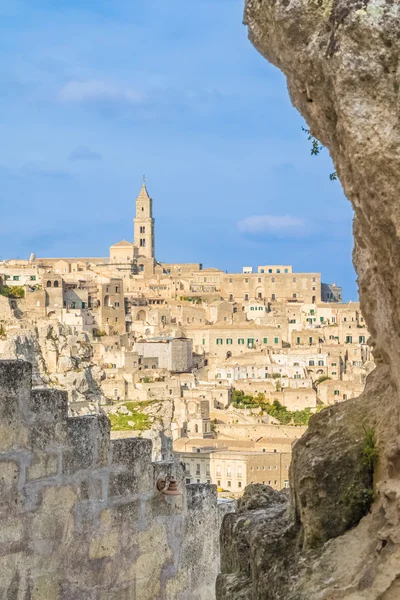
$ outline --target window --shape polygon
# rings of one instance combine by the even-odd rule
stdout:
[[[312,344],[313,342],[313,338],[311,337],[309,337],[309,343]]]
[[[244,282],[245,280],[245,283],[248,283],[249,279],[248,281],[248,278],[245,278]]]
[[[36,306],[40,306],[40,301],[38,301],[40,300],[36,301]]]
[[[227,483],[228,487],[231,487],[231,481],[228,481]]]
[[[264,344],[268,344],[268,338],[264,337],[266,338],[263,338],[263,342]]]
[[[288,273],[289,272],[287,268],[283,270],[285,271],[283,272]]]
[[[261,283],[261,278],[258,278],[258,283]]]
[[[244,300],[247,301],[249,300],[249,295],[247,294],[244,295]]]
[[[365,336],[359,336],[359,342],[360,344],[364,344],[365,342]]]
[[[120,303],[119,302],[115,302],[115,306],[117,309],[120,305]]]
[[[35,275],[31,275],[30,278],[31,281],[36,281],[36,276]]]
[[[233,339],[231,338],[227,338],[226,340],[226,344],[231,345],[232,345],[233,341]]]
[[[323,360],[319,360],[318,362],[318,366],[324,366],[324,361]]]
[[[229,283],[233,283],[231,282],[233,281],[231,277],[229,280]]]
[[[21,276],[15,275],[13,277],[14,282],[15,281],[19,281],[20,277]]]
[[[250,307],[250,311],[254,311],[254,307]]]
[[[202,339],[202,345],[205,345],[206,341],[205,339]]]
[[[311,309],[310,312],[311,315],[314,315],[315,314],[315,310],[313,309]]]
[[[238,340],[238,344],[240,345],[244,345],[245,341],[244,338],[239,338]]]
[[[227,476],[230,477],[231,477],[232,473],[231,470],[231,466],[227,466]]]
[[[337,375],[337,372],[333,372],[332,370],[332,375]]]
[[[324,317],[320,317],[320,322],[323,323],[324,319]]]
[[[296,343],[299,344],[301,343],[301,341],[300,337],[297,337],[296,339]]]
[[[146,240],[143,238],[141,238],[140,241],[140,247],[145,247],[146,245]]]
[[[240,480],[238,483],[238,488],[241,488],[242,487],[242,483]]]
[[[145,233],[145,226],[140,226],[140,233]]]
[[[334,390],[334,394],[335,396],[340,395],[340,391],[338,390]]]
[[[279,269],[277,269],[277,273],[281,273],[281,270]]]
[[[346,343],[352,343],[352,336],[346,336],[345,344]]]
[[[272,273],[274,271],[272,269],[268,269],[268,273]]]
[[[295,293],[293,293],[292,296],[295,300],[297,298],[297,294]]]
[[[275,278],[272,278],[271,281],[273,284],[275,282]]]
[[[223,343],[223,339],[221,338],[217,338],[216,340],[216,344],[218,345],[222,345]]]
[[[242,473],[241,466],[238,466],[237,469],[237,477],[242,477]]]
[[[315,362],[314,364],[314,360],[309,360],[309,366],[314,366]]]
[[[247,342],[248,347],[252,348],[254,344],[254,340],[253,338],[249,338],[248,337]]]
[[[279,343],[279,340],[276,336],[274,339],[274,343],[277,344]]]
[[[275,301],[276,297],[277,296],[273,293],[271,296],[271,300],[274,301]]]

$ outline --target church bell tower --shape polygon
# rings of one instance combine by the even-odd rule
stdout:
[[[143,183],[139,194],[136,200],[136,216],[134,219],[134,243],[139,252],[139,256],[154,259],[154,220],[152,216],[152,200],[147,192],[145,176],[143,179]]]

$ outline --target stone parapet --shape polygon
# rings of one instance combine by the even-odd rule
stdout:
[[[67,392],[31,389],[32,369],[30,364],[22,361],[0,361],[0,597],[42,600],[174,600],[181,598],[192,600],[209,600],[214,597],[214,583],[219,564],[219,515],[215,486],[204,485],[184,486],[184,466],[177,462],[151,462],[151,440],[136,438],[110,440],[110,425],[107,416],[68,417]],[[157,480],[168,475],[176,477],[180,496],[168,496],[157,490]]]

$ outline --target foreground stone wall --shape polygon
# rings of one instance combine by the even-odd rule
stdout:
[[[218,565],[218,542],[219,516],[215,486],[185,486],[183,468],[179,463],[169,462],[151,463],[151,441],[138,438],[110,440],[110,426],[106,416],[67,417],[67,392],[31,389],[32,368],[30,364],[22,361],[0,361],[0,597],[9,600],[209,600],[214,597],[214,583]],[[176,476],[182,496],[168,497],[156,490],[157,479],[168,474]]]

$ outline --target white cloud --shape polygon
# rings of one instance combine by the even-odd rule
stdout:
[[[142,95],[132,88],[116,86],[112,84],[97,80],[91,80],[87,81],[70,81],[62,88],[59,94],[59,99],[64,102],[69,103],[111,102],[121,102],[131,104],[135,104],[140,103],[143,99]]]
[[[253,234],[266,233],[282,234],[291,233],[299,233],[304,232],[306,228],[306,224],[304,220],[294,216],[286,215],[282,216],[266,215],[261,215],[257,216],[250,216],[238,222],[238,227],[240,231]]]
[[[85,161],[83,160],[95,161],[102,160],[102,154],[96,151],[91,150],[89,147],[83,146],[79,146],[72,151],[69,155],[69,159],[72,161]]]

